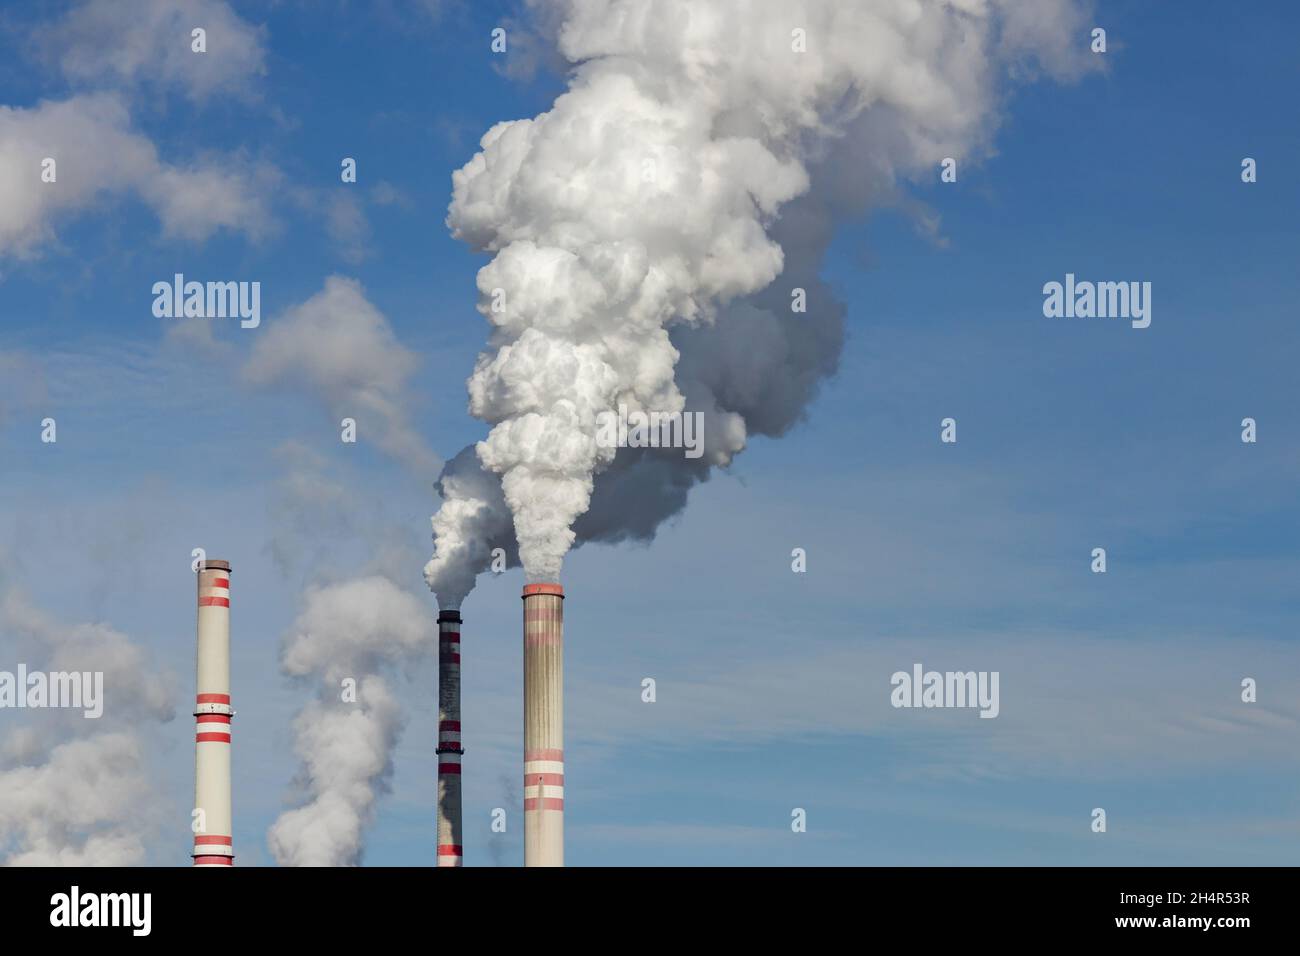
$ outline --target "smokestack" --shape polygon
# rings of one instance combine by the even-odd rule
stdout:
[[[198,591],[195,808],[201,811],[202,828],[194,835],[193,866],[233,866],[231,791],[231,719],[234,713],[231,707],[229,669],[230,563],[208,559],[197,573]]]
[[[563,758],[563,589],[558,583],[527,584],[523,589],[524,629],[524,813],[525,866],[563,866],[564,763]]]
[[[460,669],[460,634],[462,619],[457,609],[439,611],[439,720],[437,753],[438,758],[437,863],[438,867],[458,867],[462,865],[462,813],[461,764],[463,753],[461,742]]]

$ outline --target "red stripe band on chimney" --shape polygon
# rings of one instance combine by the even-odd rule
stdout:
[[[526,811],[531,810],[557,810],[562,811],[564,808],[564,800],[561,798],[548,798],[541,798],[541,807],[537,806],[539,802],[538,798],[526,798],[524,801],[524,808]]]
[[[230,765],[232,717],[229,675],[231,572],[227,561],[208,561],[200,566],[197,581],[196,705],[195,710],[195,806],[205,809],[205,833],[193,836],[193,865],[232,866],[233,860]],[[224,613],[203,613],[219,610]]]
[[[540,750],[526,751],[524,757],[525,761],[535,761],[539,760],[554,761],[563,761],[563,749],[538,749]]]
[[[438,855],[453,855],[458,856],[463,855],[461,845],[439,844],[438,851]]]
[[[438,767],[439,773],[460,774],[461,772],[461,766],[458,764],[444,764],[440,763]]]

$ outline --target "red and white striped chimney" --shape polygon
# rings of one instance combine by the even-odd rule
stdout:
[[[462,619],[457,609],[439,611],[439,719],[437,755],[438,763],[437,828],[437,866],[442,867],[458,867],[463,864],[461,763],[463,752],[461,744],[460,665],[460,634]]]
[[[193,866],[233,866],[231,779],[231,719],[234,713],[231,707],[229,665],[230,563],[208,559],[197,572],[198,589],[195,806],[203,825],[194,835]]]
[[[524,818],[525,866],[563,866],[564,774],[563,739],[563,588],[557,583],[527,584],[523,589],[524,635]]]

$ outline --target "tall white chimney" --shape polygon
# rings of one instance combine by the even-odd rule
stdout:
[[[233,866],[231,788],[231,719],[234,713],[231,707],[229,665],[230,563],[208,559],[197,572],[198,590],[195,807],[197,811],[192,857],[194,866]]]
[[[524,820],[525,866],[563,866],[564,776],[563,736],[563,588],[557,583],[527,584],[523,590],[524,638]]]

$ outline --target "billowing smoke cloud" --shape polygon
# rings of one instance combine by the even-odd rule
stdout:
[[[445,465],[436,487],[444,503],[432,520],[437,552],[425,569],[426,580],[442,608],[459,608],[462,600],[473,588],[477,574],[489,566],[494,548],[500,547],[517,562],[511,529],[510,513],[506,506],[499,477],[483,470],[472,446],[464,449]]]
[[[299,779],[307,799],[301,805],[282,814],[267,832],[271,852],[281,865],[310,866],[356,865],[361,862],[364,833],[391,775],[391,755],[403,727],[402,711],[387,682],[377,671],[425,652],[433,640],[434,626],[423,602],[378,574],[307,590],[303,609],[285,639],[281,663],[286,674],[320,681],[320,695],[300,712],[294,724],[296,750],[303,763]]]
[[[283,813],[267,831],[273,857],[282,865],[356,865],[362,861],[365,836],[377,803],[389,787],[393,754],[405,722],[390,676],[437,646],[435,620],[426,603],[394,583],[408,577],[416,551],[404,519],[396,526],[370,486],[359,486],[345,466],[292,441],[276,451],[285,472],[272,499],[270,553],[288,577],[301,570],[306,581],[300,613],[284,639],[280,666],[287,676],[316,686],[316,696],[304,704],[293,724],[294,745],[301,762],[292,808]],[[422,471],[434,460],[405,419],[403,389],[416,358],[398,343],[386,319],[367,301],[357,282],[332,276],[321,293],[287,313],[255,348],[245,371],[253,382],[294,381],[311,385],[336,413],[357,416],[360,434],[373,436],[382,449]],[[316,342],[303,353],[302,341]]]
[[[156,788],[146,755],[152,750],[146,738],[149,728],[173,718],[174,681],[150,662],[142,649],[125,635],[102,624],[63,625],[31,605],[14,590],[0,592],[0,636],[20,657],[0,663],[11,673],[20,660],[28,665],[29,672],[102,672],[103,716],[89,720],[77,709],[44,709],[25,712],[26,723],[7,729],[0,751],[0,861],[7,865],[132,865],[144,861],[146,840],[167,813],[156,804]],[[5,722],[19,719],[9,712]]]
[[[480,153],[455,175],[448,224],[458,238],[496,257],[479,272],[480,310],[494,328],[469,382],[470,411],[493,427],[475,449],[479,467],[462,452],[443,472],[443,506],[433,522],[437,549],[425,575],[434,591],[461,596],[504,537],[490,478],[496,476],[529,580],[558,579],[564,554],[577,541],[652,537],[661,521],[683,508],[690,486],[729,463],[753,435],[780,436],[802,418],[822,381],[836,370],[844,338],[844,308],[817,277],[836,219],[882,202],[899,202],[898,179],[936,171],[945,156],[964,163],[985,153],[996,125],[1002,69],[1038,68],[1065,79],[1086,69],[1086,20],[1073,0],[951,0],[926,4],[897,0],[867,4],[791,3],[786,0],[655,0],[532,0],[544,22],[556,21],[559,50],[575,66],[568,90],[536,119],[499,123],[483,136]],[[598,416],[622,405],[630,411],[699,412],[704,416],[704,455],[690,460],[679,449],[607,449],[596,442]],[[803,289],[808,311],[792,312],[793,290]]]

